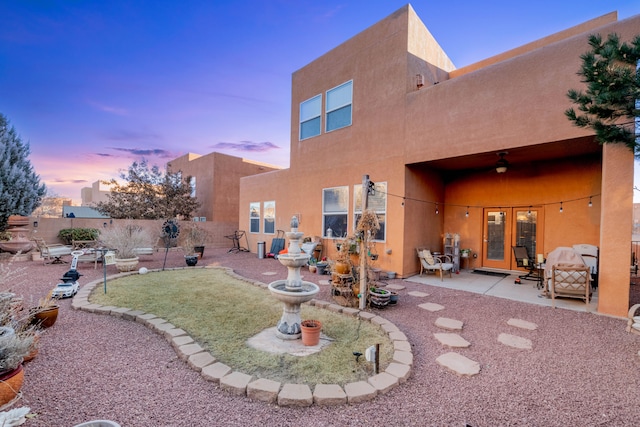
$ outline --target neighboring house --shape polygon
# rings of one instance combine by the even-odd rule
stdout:
[[[62,215],[65,218],[110,218],[109,215],[106,215],[91,207],[87,206],[78,206],[64,205]]]
[[[167,165],[167,170],[174,173],[181,171],[184,176],[191,176],[191,182],[193,194],[201,204],[200,208],[192,215],[202,221],[215,221],[231,232],[237,229],[239,221],[238,217],[239,207],[239,194],[240,178],[281,169],[279,167],[219,153],[214,152],[206,155],[201,155],[190,153],[170,161]]]
[[[96,206],[100,202],[108,202],[108,196],[111,192],[111,185],[102,181],[95,181],[91,187],[83,187],[81,190],[81,206]]]
[[[325,254],[334,255],[333,238],[353,231],[358,213],[362,178],[366,173],[376,184],[376,195],[371,200],[384,226],[374,247],[379,256],[376,266],[406,277],[420,272],[415,248],[422,245],[441,252],[445,233],[459,233],[462,248],[471,248],[478,258],[472,258],[470,268],[517,269],[511,246],[526,245],[533,254],[547,254],[557,247],[585,243],[600,247],[599,312],[625,316],[628,310],[630,245],[632,224],[633,153],[623,146],[598,144],[590,131],[575,127],[563,114],[572,105],[566,95],[568,89],[584,87],[577,73],[581,64],[580,55],[589,50],[588,35],[616,33],[625,41],[640,33],[640,16],[617,22],[617,13],[611,13],[472,65],[457,70],[409,4],[295,72],[292,79],[291,168],[240,179],[239,227],[248,232],[251,251],[255,251],[259,240],[269,243],[279,229],[288,230],[291,215],[299,215],[299,229],[307,236],[323,236]],[[496,172],[500,152],[509,163],[504,173]]]

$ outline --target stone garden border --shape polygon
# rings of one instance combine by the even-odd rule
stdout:
[[[310,305],[369,321],[377,325],[387,333],[394,346],[394,352],[392,361],[383,372],[369,377],[367,381],[360,381],[346,384],[344,388],[337,384],[316,384],[313,390],[307,384],[296,384],[282,383],[262,378],[257,379],[250,375],[239,372],[219,361],[193,340],[186,332],[154,314],[122,307],[106,306],[90,303],[88,297],[97,286],[104,283],[104,279],[97,279],[83,286],[73,299],[72,308],[96,314],[108,314],[117,317],[142,323],[164,337],[172,345],[179,357],[206,379],[215,383],[232,394],[248,397],[252,399],[282,406],[297,406],[353,404],[373,399],[379,394],[384,394],[409,379],[413,365],[413,355],[411,346],[405,334],[387,319],[372,313],[316,299],[309,301]],[[229,268],[217,267],[195,267],[223,269],[232,277],[266,289],[269,285],[242,277]],[[108,276],[106,280],[110,280],[139,273],[136,271]],[[194,267],[183,267],[164,270],[177,270]],[[157,269],[149,271],[161,271]]]

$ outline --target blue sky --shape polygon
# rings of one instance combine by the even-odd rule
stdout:
[[[135,160],[145,158],[158,166],[188,152],[204,154],[214,151],[288,167],[289,147],[291,73],[407,4],[403,1],[297,0],[206,1],[122,0],[3,0],[0,4],[0,111],[31,146],[31,163],[53,193],[80,201],[80,189],[100,179],[111,179]],[[413,1],[411,5],[457,67],[461,67],[616,10],[620,20],[640,13],[640,0],[575,0],[522,2],[504,1]]]

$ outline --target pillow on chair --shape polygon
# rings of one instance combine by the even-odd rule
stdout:
[[[430,251],[428,250],[423,250],[422,255],[426,262],[430,265],[435,265],[435,261]]]

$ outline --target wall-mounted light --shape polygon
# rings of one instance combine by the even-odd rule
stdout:
[[[422,74],[416,74],[416,85],[418,89],[419,89],[424,86],[424,78]]]
[[[107,226],[107,222],[104,222],[103,224],[103,228],[106,228]]]
[[[36,228],[38,227],[38,221],[34,221],[33,223],[33,227]]]
[[[497,173],[505,173],[507,170],[509,164],[507,160],[503,157],[509,152],[501,152],[496,154],[500,157],[496,164],[495,168]]]

